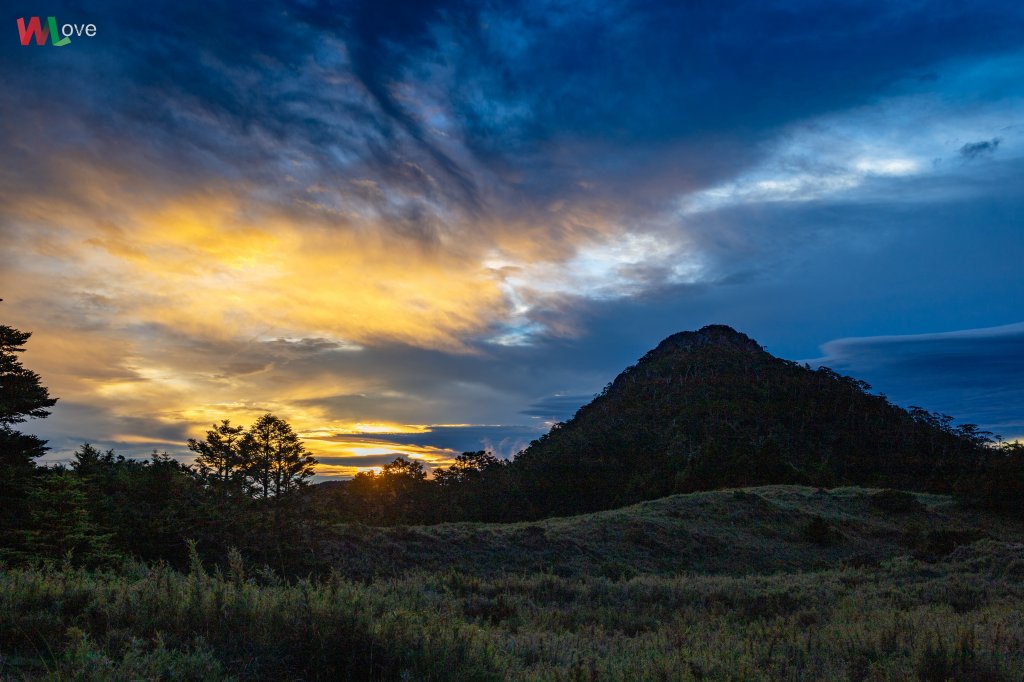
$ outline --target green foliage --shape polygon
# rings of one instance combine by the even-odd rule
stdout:
[[[286,580],[262,564],[275,565],[277,551],[227,550],[223,562],[208,562],[202,541],[184,544],[180,572],[164,564],[128,564],[92,571],[57,564],[0,570],[0,679],[421,679],[425,680],[844,679],[1019,679],[1024,670],[1022,609],[1024,568],[1019,559],[1020,524],[1010,519],[973,515],[940,495],[913,495],[937,529],[963,529],[952,551],[915,560],[908,555],[928,533],[910,533],[921,522],[917,514],[889,514],[871,504],[878,490],[775,487],[681,495],[596,514],[517,524],[446,524],[416,528],[341,526],[332,542],[316,550],[338,567],[314,580]],[[81,518],[83,476],[139,475],[138,464],[83,447],[75,471],[51,472],[74,502],[64,517]],[[845,531],[841,544],[806,543],[800,530],[817,521]],[[864,568],[840,567],[843,558],[873,552],[876,560]],[[271,515],[278,505],[251,499],[248,513]],[[253,517],[245,523],[268,529],[273,516]],[[414,472],[417,468],[399,464],[389,472]],[[283,548],[284,555],[297,553],[298,544]]]
[[[0,566],[0,679],[303,679],[532,680],[735,679],[1010,680],[1024,676],[1020,539],[1019,520],[964,511],[946,497],[898,491],[786,486],[672,496],[598,514],[498,525],[467,523],[409,527],[450,518],[503,521],[603,508],[682,490],[765,482],[831,485],[854,480],[942,489],[951,481],[978,506],[1010,512],[1021,494],[1024,446],[987,449],[985,433],[920,409],[900,410],[853,379],[776,360],[744,336],[720,327],[672,337],[621,376],[597,399],[509,464],[484,451],[464,453],[429,479],[421,462],[398,458],[381,469],[332,486],[308,486],[314,461],[288,423],[268,413],[247,430],[223,421],[188,446],[198,455],[195,469],[159,453],[141,462],[82,445],[70,469],[37,469],[30,459],[43,445],[9,428],[23,417],[44,416],[52,401],[13,356],[28,335],[0,327],[0,375],[8,418],[0,423],[0,452],[14,465],[3,470],[2,557],[14,567]],[[332,520],[359,519],[387,527],[324,523],[328,511]]]
[[[434,471],[434,480],[440,489],[439,509],[444,519],[463,519],[477,521],[508,521],[523,518],[519,511],[521,498],[516,481],[510,473],[509,461],[498,458],[490,451],[476,451],[459,454],[454,465]]]
[[[947,682],[951,680],[970,680],[974,682],[1010,682],[1016,679],[997,658],[985,655],[980,649],[973,629],[959,632],[958,641],[954,644],[948,643],[940,636],[928,640],[919,654],[916,664],[916,678],[922,682]]]
[[[132,460],[116,455],[111,449],[103,453],[87,443],[76,451],[72,469],[86,497],[90,519],[101,532],[110,536],[112,547],[123,553],[150,560],[161,559],[181,566],[185,560],[186,539],[205,532],[207,517],[208,499],[200,482],[191,470],[167,455],[154,452],[149,460]]]
[[[526,681],[599,680],[877,680],[883,682],[914,680],[1020,680],[1024,674],[1023,582],[1001,576],[997,568],[1016,550],[1012,544],[987,542],[958,557],[931,564],[903,558],[868,569],[835,568],[744,576],[674,573],[613,578],[592,574],[564,577],[545,571],[480,577],[464,559],[446,571],[425,572],[409,566],[400,578],[355,582],[335,575],[316,582],[227,575],[197,565],[187,573],[130,563],[113,572],[40,567],[0,571],[0,677],[16,679],[185,679],[522,680]]]
[[[225,422],[211,431],[207,440],[196,445],[206,458],[196,470],[156,451],[148,460],[134,460],[85,444],[76,451],[70,470],[31,467],[17,505],[13,529],[0,539],[0,557],[22,562],[40,558],[55,559],[69,557],[75,564],[94,565],[120,555],[187,567],[189,542],[193,540],[204,558],[221,563],[230,562],[234,550],[287,576],[326,568],[316,552],[322,514],[301,491],[305,490],[313,462],[285,422],[268,415],[257,423],[271,435],[250,450],[242,446],[241,430]],[[245,487],[243,478],[262,466],[270,495],[263,497],[264,488]],[[218,470],[216,457],[221,457],[231,465]]]
[[[89,564],[106,561],[113,557],[108,550],[110,535],[101,533],[89,514],[85,487],[81,479],[71,472],[60,469],[39,474],[28,495],[28,505],[29,512],[27,522],[20,532],[24,554],[34,557],[49,559],[66,558]]]
[[[426,477],[426,473],[422,463],[418,461],[412,461],[399,457],[390,463],[382,466],[381,476],[398,480],[423,481]]]
[[[188,448],[196,453],[195,472],[221,498],[248,494],[265,500],[284,497],[305,487],[312,476],[315,459],[306,450],[300,439],[287,422],[271,414],[264,414],[247,430],[241,426],[231,426],[229,420],[223,420],[206,433],[204,440],[189,439]]]
[[[130,637],[125,645],[112,651],[97,645],[87,633],[75,626],[66,631],[66,639],[54,660],[47,663],[50,670],[43,678],[56,681],[73,680],[81,682],[99,682],[149,680],[161,680],[189,682],[204,682],[208,680],[221,680],[226,682],[235,678],[226,674],[223,666],[214,653],[199,640],[194,646],[184,646],[178,649],[169,649],[162,633],[158,632],[148,639]]]
[[[247,557],[265,563],[286,574],[306,571],[322,562],[315,556],[316,534],[321,512],[305,495],[315,462],[288,423],[270,413],[259,418],[248,430],[224,420],[208,431],[204,440],[190,439],[189,448],[198,454],[193,473],[201,488],[200,521],[188,528],[192,538],[197,539],[207,557],[230,562],[232,554],[241,551]]]
[[[373,524],[390,525],[401,523],[426,523],[437,519],[435,484],[426,480],[426,472],[421,462],[398,457],[384,466],[379,474],[372,472],[360,472],[350,482],[344,483],[331,502],[341,519],[359,519]]]
[[[959,529],[973,533],[937,558],[966,549],[973,541],[985,537],[1004,542],[1019,541],[1024,529],[1016,520],[989,515],[980,516],[957,505],[951,497],[921,494],[916,496],[925,509],[921,514],[889,514],[873,508],[869,500],[876,491],[853,488],[834,489],[825,495],[807,487],[773,486],[736,491],[715,491],[672,496],[619,509],[577,516],[508,524],[454,523],[421,526],[374,527],[361,524],[342,524],[326,530],[320,550],[340,572],[358,579],[402,576],[413,565],[429,571],[444,571],[453,564],[471,567],[475,575],[491,577],[507,573],[554,572],[567,578],[594,575],[617,577],[645,574],[670,575],[680,572],[744,573],[807,570],[844,563],[868,567],[901,556],[911,556],[927,545],[930,530]],[[805,529],[817,518],[832,529],[823,534],[824,545],[807,539]]]
[[[401,679],[436,680],[446,679],[499,680],[490,651],[472,628],[462,627],[428,611],[421,601],[388,589],[376,590],[336,578],[315,584],[304,581],[287,584],[234,577],[226,578],[195,565],[187,575],[163,566],[125,565],[120,570],[91,573],[73,569],[15,569],[0,573],[0,678],[109,679],[229,679]]]
[[[917,542],[915,549],[915,556],[920,559],[931,560],[936,560],[947,556],[959,547],[972,544],[984,538],[985,534],[974,528],[956,528],[947,527],[929,529]]]

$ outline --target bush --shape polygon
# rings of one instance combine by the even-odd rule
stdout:
[[[882,511],[891,513],[902,514],[921,512],[925,510],[924,505],[911,493],[897,490],[887,489],[873,493],[869,497],[870,503],[876,508]]]
[[[801,536],[805,541],[824,546],[830,546],[839,542],[842,537],[841,533],[829,522],[819,516],[814,516],[804,525],[801,531]]]
[[[947,528],[929,530],[918,542],[914,554],[915,558],[932,561],[948,556],[960,546],[969,545],[985,538],[984,534],[976,530]]]
[[[67,633],[67,644],[58,659],[50,676],[59,680],[76,680],[82,682],[106,682],[112,680],[172,680],[186,682],[201,682],[232,679],[225,672],[222,664],[209,649],[199,642],[194,646],[176,650],[168,650],[162,636],[158,634],[148,641],[132,637],[122,653],[114,659],[97,646],[85,632],[77,628],[70,628]]]

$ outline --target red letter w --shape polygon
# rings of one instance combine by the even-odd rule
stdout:
[[[31,17],[29,21],[27,29],[26,28],[24,18],[20,18],[17,20],[21,43],[22,46],[27,46],[34,35],[37,45],[45,45],[49,34],[49,28],[42,25],[39,17]]]

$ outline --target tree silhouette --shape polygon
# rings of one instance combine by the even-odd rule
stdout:
[[[225,419],[208,431],[204,440],[188,439],[188,448],[197,454],[195,462],[197,471],[210,486],[215,489],[219,496],[224,497],[242,489],[244,482],[246,465],[241,450],[245,429],[241,426],[231,426],[230,421]]]
[[[46,441],[36,436],[18,432],[11,426],[23,422],[30,418],[48,417],[49,410],[56,402],[41,383],[39,375],[23,367],[18,357],[31,334],[0,324],[0,499],[3,510],[0,514],[0,545],[8,545],[12,540],[12,533],[23,526],[27,519],[29,493],[36,470],[34,459],[46,453]]]
[[[306,485],[313,474],[315,459],[305,449],[299,438],[287,422],[269,413],[259,418],[245,434],[240,444],[240,450],[251,489],[257,497],[264,499],[279,498]]]
[[[972,476],[965,477],[957,483],[957,492],[960,497],[975,506],[998,511],[1024,518],[1024,442],[1001,442],[989,448],[991,454],[982,464],[979,472]]]
[[[455,463],[444,469],[438,468],[434,473],[435,480],[442,486],[451,486],[478,481],[487,469],[501,468],[502,462],[490,451],[481,450],[479,451],[464,452],[456,457]]]
[[[457,456],[455,463],[448,467],[435,469],[433,473],[434,480],[441,493],[434,505],[446,519],[463,519],[477,521],[496,521],[511,520],[521,505],[514,499],[516,495],[512,481],[508,475],[508,462],[497,457],[490,451],[483,450],[463,453]]]
[[[47,388],[42,385],[38,374],[23,367],[17,354],[24,351],[24,345],[31,336],[31,332],[23,332],[5,325],[0,325],[0,463],[6,473],[12,469],[29,470],[34,466],[32,459],[46,452],[45,441],[34,436],[19,433],[12,428],[13,424],[21,423],[30,418],[42,418],[49,415],[48,409],[56,403],[56,398],[50,398]]]
[[[426,479],[426,473],[422,463],[418,461],[405,459],[401,457],[397,457],[396,459],[382,467],[381,476],[397,479],[408,479],[414,481],[420,481]]]
[[[343,505],[353,517],[364,519],[368,522],[388,525],[398,523],[420,523],[432,518],[437,510],[431,492],[435,486],[426,479],[426,470],[421,462],[397,456],[393,461],[383,466],[380,473],[370,471],[357,473],[346,485]]]

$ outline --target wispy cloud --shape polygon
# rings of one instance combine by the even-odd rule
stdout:
[[[960,149],[960,153],[964,158],[972,159],[984,154],[989,154],[994,152],[998,147],[1002,140],[997,137],[990,140],[986,140],[964,144]]]

